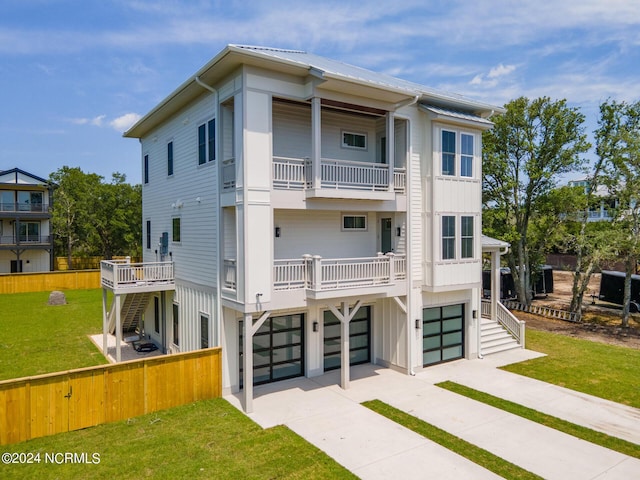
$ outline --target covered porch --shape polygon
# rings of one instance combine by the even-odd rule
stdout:
[[[478,355],[481,359],[485,355],[515,348],[525,348],[525,322],[518,319],[500,302],[501,279],[500,266],[500,257],[508,251],[510,244],[506,242],[483,235],[482,240],[482,253],[490,256],[491,287],[489,299],[481,298],[481,330],[478,336]]]

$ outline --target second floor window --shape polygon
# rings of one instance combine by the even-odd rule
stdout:
[[[475,137],[474,135],[451,130],[441,130],[441,175],[446,176],[474,177]]]
[[[144,156],[143,175],[144,183],[147,184],[149,183],[149,157],[150,156],[146,155]]]
[[[215,125],[215,118],[198,126],[198,164],[200,165],[204,164],[208,161],[210,162],[215,160],[216,156]]]
[[[474,254],[473,249],[474,238],[473,227],[474,217],[470,216],[461,216],[461,258],[473,258]]]
[[[442,260],[446,260],[455,259],[455,224],[456,216],[442,216]]]
[[[442,175],[455,175],[456,140],[455,132],[443,130],[442,133]]]

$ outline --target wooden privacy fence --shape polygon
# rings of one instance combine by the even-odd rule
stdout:
[[[0,382],[0,445],[8,444],[53,434],[75,430],[141,415],[200,400],[221,397],[221,349],[216,347],[196,351],[55,373]]]
[[[99,256],[92,256],[90,257],[72,257],[72,270],[79,270],[100,269],[100,262],[106,258]],[[60,271],[66,271],[70,270],[67,257],[55,257],[55,270]],[[130,257],[131,264],[143,261],[138,257]],[[112,260],[122,260],[128,257],[125,256],[113,256]]]
[[[100,288],[100,270],[89,270],[87,271],[45,272],[35,273],[26,273],[0,274],[0,294],[5,294],[61,290],[88,289]]]

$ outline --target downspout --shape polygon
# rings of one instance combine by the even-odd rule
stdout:
[[[407,290],[406,314],[407,330],[407,371],[410,376],[415,376],[415,372],[413,368],[413,339],[415,336],[415,331],[411,314],[412,310],[412,294],[413,284],[412,271],[411,267],[412,263],[411,247],[412,243],[412,202],[408,201],[407,208],[406,223],[407,241],[406,260],[407,276],[406,274]],[[411,181],[411,153],[412,151],[411,142],[407,141],[408,148],[407,155],[406,181],[407,197],[409,200],[412,194]],[[396,108],[416,104],[420,97],[417,95],[411,100],[400,104],[396,104]],[[411,122],[407,121],[408,128],[406,134],[408,140],[411,138]]]
[[[215,276],[216,296],[216,304],[215,306],[218,325],[215,330],[218,338],[213,339],[217,347],[222,344],[223,320],[222,316],[221,293],[221,273],[223,262],[223,255],[219,240],[222,234],[222,214],[220,206],[220,180],[216,188],[217,196],[217,233],[218,243],[217,267]],[[219,137],[220,124],[219,111],[219,98],[217,89],[214,88],[202,81],[199,76],[195,76],[194,79],[196,83],[213,94],[215,99],[215,116],[216,120],[215,127],[216,128],[215,135]],[[221,173],[220,165],[220,161],[218,161],[218,181]],[[220,142],[216,140],[216,149],[219,148]],[[216,158],[220,160],[220,155],[216,151]]]
[[[394,107],[394,111],[404,107],[409,106],[416,104],[419,100],[421,96],[422,95],[416,95],[412,98],[395,104]]]

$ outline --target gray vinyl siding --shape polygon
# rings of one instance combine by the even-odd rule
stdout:
[[[155,261],[158,240],[164,231],[169,233],[169,251],[179,267],[175,273],[176,279],[209,286],[215,286],[217,264],[218,160],[198,166],[198,126],[214,117],[216,109],[213,95],[208,94],[175,116],[173,120],[161,126],[142,141],[142,155],[149,155],[149,183],[143,186],[143,218],[151,221],[151,250],[144,249],[144,261]],[[167,177],[167,142],[170,138],[174,143],[174,175]],[[175,216],[181,220],[181,243],[172,243],[172,220]]]
[[[306,105],[301,105],[285,104],[274,101],[273,106],[273,156],[296,158],[308,158],[311,154],[311,107]]]

